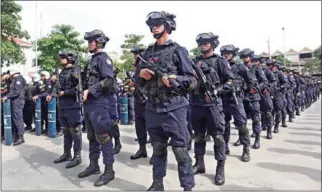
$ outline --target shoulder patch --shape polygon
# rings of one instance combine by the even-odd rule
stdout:
[[[18,84],[18,85],[22,83],[19,81],[17,81],[16,84]]]
[[[111,59],[108,58],[106,61],[106,62],[108,65],[112,65],[112,63]]]

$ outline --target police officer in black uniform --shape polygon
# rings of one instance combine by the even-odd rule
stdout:
[[[9,71],[4,71],[6,72],[2,72],[1,77],[1,97],[5,97],[9,92],[9,89],[11,82]],[[1,107],[1,140],[4,139],[4,120],[3,107]]]
[[[225,127],[225,122],[221,97],[216,100],[210,100],[205,94],[206,89],[199,79],[197,87],[191,96],[191,109],[192,125],[195,132],[195,154],[196,162],[193,168],[195,174],[205,172],[204,156],[206,151],[206,139],[205,141],[206,132],[213,137],[214,143],[214,150],[215,158],[217,161],[215,180],[214,179],[216,185],[223,185],[225,182],[225,175],[224,171],[226,156],[226,144],[223,136]],[[214,53],[214,50],[219,44],[218,36],[211,33],[201,33],[196,37],[196,41],[202,53],[202,55],[195,58],[194,61],[197,66],[199,66],[209,82],[212,86],[211,92],[219,92],[223,85],[231,86],[234,76],[226,59],[225,59]]]
[[[10,99],[11,103],[12,122],[13,122],[12,126],[14,138],[14,144],[12,145],[19,145],[25,142],[23,137],[24,131],[23,113],[23,109],[25,102],[25,92],[26,82],[18,70],[10,70],[10,77],[12,80],[10,85],[9,92],[6,96],[2,98],[2,102],[5,102],[6,99]]]
[[[134,91],[134,95],[135,101],[134,100],[135,120],[135,127],[137,138],[139,145],[139,149],[135,154],[130,156],[130,159],[133,160],[141,158],[147,158],[147,152],[146,148],[147,140],[147,131],[145,123],[145,110],[146,96],[142,88],[138,86],[135,82],[131,82],[135,87]],[[132,79],[134,79],[138,78],[140,72],[138,66],[140,59],[137,55],[142,56],[142,51],[143,53],[144,49],[138,46],[136,46],[131,49],[131,51],[134,55],[135,59],[134,68],[135,66],[135,74],[134,74]]]
[[[190,104],[185,95],[193,90],[196,84],[196,81],[192,67],[193,63],[189,59],[187,50],[169,39],[169,35],[176,29],[175,15],[163,11],[161,12],[152,12],[147,15],[146,23],[149,27],[151,32],[156,40],[154,45],[149,46],[143,55],[140,64],[140,74],[136,83],[147,91],[148,100],[146,101],[145,114],[146,124],[153,148],[153,182],[148,191],[164,191],[163,178],[166,174],[167,152],[167,142],[170,138],[171,145],[178,164],[178,170],[181,187],[188,191],[192,189],[195,185],[192,167],[192,161],[189,155],[187,148],[190,139],[190,135],[187,128],[187,106]],[[150,66],[155,66],[158,68],[154,69]]]
[[[110,138],[111,133],[112,121],[109,114],[110,114],[109,108],[110,102],[115,92],[113,66],[111,58],[102,50],[110,39],[100,30],[93,30],[93,31],[85,33],[84,39],[88,41],[89,52],[93,54],[91,58],[91,62],[85,66],[85,80],[84,85],[85,89],[83,94],[84,106],[84,114],[87,131],[87,137],[89,141],[89,155],[90,163],[88,167],[77,176],[81,178],[87,177],[91,175],[100,173],[100,168],[98,162],[100,155],[100,151],[102,151],[103,157],[103,163],[105,166],[104,173],[95,181],[94,186],[98,187],[106,184],[114,179],[115,173],[113,169],[114,159],[113,148],[113,144]]]
[[[65,50],[61,50],[58,54],[60,61],[64,68],[59,75],[59,82],[56,84],[54,93],[52,96],[59,97],[58,109],[59,111],[59,119],[60,123],[63,127],[64,141],[64,152],[59,158],[54,160],[54,163],[60,163],[66,161],[71,161],[64,166],[69,169],[78,165],[82,162],[81,156],[82,142],[82,132],[81,127],[82,121],[80,108],[81,106],[79,102],[77,102],[77,94],[78,78],[76,70],[73,65],[75,62],[76,56],[74,52]],[[74,157],[72,159],[71,150],[72,146],[73,142]],[[51,96],[46,96],[47,101],[51,101]]]
[[[252,75],[248,69],[244,65],[240,63],[235,63],[233,59],[238,53],[239,48],[238,48],[231,44],[220,47],[221,55],[225,57],[228,61],[232,71],[234,75],[233,85],[235,88],[235,92],[238,104],[234,102],[236,102],[232,95],[229,97],[223,97],[223,104],[225,116],[226,125],[225,130],[224,137],[226,144],[226,154],[230,154],[229,144],[230,138],[230,130],[231,132],[230,122],[232,115],[234,118],[234,124],[238,130],[238,134],[240,139],[240,142],[243,146],[242,161],[246,162],[250,161],[250,139],[249,130],[247,127],[247,118],[243,102],[243,98],[245,93],[249,87],[254,87],[255,82]]]

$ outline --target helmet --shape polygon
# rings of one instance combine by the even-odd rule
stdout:
[[[225,54],[233,54],[235,56],[237,55],[239,48],[234,46],[235,45],[230,44],[229,45],[225,45],[220,48],[221,55],[223,56]]]
[[[276,65],[276,60],[274,59],[270,59],[266,61],[266,64],[267,66],[272,65]]]
[[[105,45],[109,40],[110,39],[106,36],[105,35],[101,30],[92,30],[94,31],[87,32],[85,33],[84,38],[87,41],[93,41],[95,40],[96,42],[104,44],[103,45],[103,47],[104,49]]]
[[[198,34],[196,38],[196,42],[199,44],[200,43],[211,43],[212,47],[215,48],[219,45],[219,39],[218,41],[219,36],[218,35],[214,35],[214,34],[210,32],[208,33],[202,33]]]
[[[254,55],[252,59],[253,62],[258,62],[256,61],[261,62],[262,60],[262,58],[260,56],[256,55]]]
[[[12,68],[11,70],[10,68],[9,75],[20,74],[20,71],[16,68]]]
[[[135,54],[139,54],[143,52],[145,49],[137,45],[133,46],[134,47],[130,50],[131,52],[131,53]]]
[[[72,63],[76,62],[75,61],[76,55],[73,51],[65,50],[60,50],[58,54],[58,57],[61,58],[67,58],[68,61]]]
[[[40,75],[36,73],[36,74],[31,75],[31,77],[33,80],[33,82],[37,82],[41,80],[41,76]]]
[[[239,57],[242,59],[248,57],[250,57],[252,59],[254,55],[254,51],[250,50],[252,49],[247,48],[243,49],[243,50],[239,52]]]
[[[45,76],[46,79],[50,78],[50,73],[46,71],[42,71],[40,74],[42,75],[40,76]]]
[[[161,24],[165,24],[166,29],[170,32],[168,33],[171,34],[171,32],[176,30],[176,23],[174,19],[176,18],[176,16],[165,11],[161,11],[161,12],[154,11],[154,12],[149,13],[146,18],[146,24],[152,29],[153,26]]]

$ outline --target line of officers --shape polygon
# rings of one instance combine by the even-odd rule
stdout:
[[[220,48],[221,55],[214,54],[214,50],[219,44],[219,37],[211,33],[202,33],[196,36],[196,42],[202,54],[191,60],[186,49],[170,39],[169,35],[176,30],[175,15],[163,11],[148,13],[146,23],[157,42],[145,49],[134,47],[131,51],[135,58],[135,71],[129,80],[134,99],[134,117],[139,150],[129,158],[133,160],[148,157],[146,147],[148,134],[153,149],[153,153],[151,158],[153,182],[147,191],[164,191],[163,179],[166,175],[168,146],[170,145],[177,161],[180,186],[186,191],[191,191],[195,185],[194,174],[207,172],[204,160],[206,149],[207,136],[212,137],[214,156],[217,162],[214,183],[219,186],[225,184],[225,166],[226,156],[230,154],[229,146],[230,136],[230,122],[233,116],[235,126],[238,131],[239,138],[233,145],[242,146],[241,161],[248,162],[251,158],[250,151],[251,137],[254,137],[252,149],[260,149],[260,134],[265,129],[267,139],[272,139],[272,131],[278,134],[280,125],[287,127],[286,121],[293,122],[294,118],[319,98],[319,83],[314,77],[299,75],[298,71],[285,68],[275,60],[269,60],[265,61],[254,53],[251,49],[240,50],[233,45],[225,45]],[[103,49],[109,40],[100,29],[85,33],[84,39],[88,42],[88,49],[92,56],[87,62],[82,74],[83,90],[79,89],[80,76],[75,67],[75,52],[64,50],[60,51],[58,55],[63,68],[55,84],[47,84],[43,79],[46,89],[52,87],[52,91],[45,94],[36,94],[32,100],[39,97],[43,99],[45,103],[55,97],[59,100],[57,109],[59,121],[64,136],[63,153],[54,163],[59,163],[67,161],[66,168],[75,167],[81,163],[82,137],[82,125],[83,121],[87,130],[87,138],[89,142],[89,156],[90,162],[87,168],[77,175],[81,178],[102,173],[98,161],[101,151],[103,156],[104,171],[94,183],[96,187],[104,185],[115,178],[114,157],[121,149],[118,122],[118,109],[117,104],[118,84],[112,61]],[[13,115],[22,109],[25,101],[22,96],[24,80],[18,73],[11,74],[11,83],[9,92],[2,100],[11,98]],[[14,125],[18,127],[18,140],[22,138],[23,130],[22,114],[13,116]],[[188,152],[191,148],[191,139],[194,139],[195,165],[192,160]],[[244,63],[235,63],[233,59],[238,54]],[[247,124],[248,117],[252,120],[252,129],[251,135]],[[117,147],[113,149],[112,137]]]

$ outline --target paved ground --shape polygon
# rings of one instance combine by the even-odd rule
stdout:
[[[288,128],[281,128],[281,133],[273,135],[274,139],[269,141],[262,137],[262,142],[261,149],[251,151],[252,158],[250,163],[245,163],[240,161],[241,148],[231,147],[231,155],[228,157],[226,169],[226,184],[220,187],[213,185],[213,179],[215,168],[215,162],[212,150],[212,142],[207,145],[207,154],[205,159],[207,166],[207,174],[195,176],[196,184],[195,190],[317,190],[321,191],[321,101],[317,101],[312,107],[308,109],[299,117],[297,117],[294,123],[288,123]],[[50,139],[43,136],[36,136],[29,134],[25,134],[26,144],[16,147],[2,146],[2,190],[35,190],[46,189],[87,190],[94,189],[93,183],[99,175],[92,176],[88,178],[78,179],[76,175],[87,166],[88,160],[88,142],[85,135],[83,135],[83,164],[71,169],[64,169],[65,163],[59,164],[53,164],[52,161],[62,153],[62,138]],[[116,169],[116,179],[107,186],[101,187],[102,190],[146,190],[150,185],[152,181],[151,177],[152,171],[147,159],[132,161],[128,157],[136,151],[138,146],[134,140],[135,136],[134,126],[122,126],[121,129],[123,148],[121,153],[116,156],[115,171]],[[171,150],[169,154],[168,172],[164,182],[166,190],[181,190],[178,179],[176,162]],[[233,130],[232,143],[237,137],[236,130]],[[151,155],[151,148],[149,145],[148,151]]]

